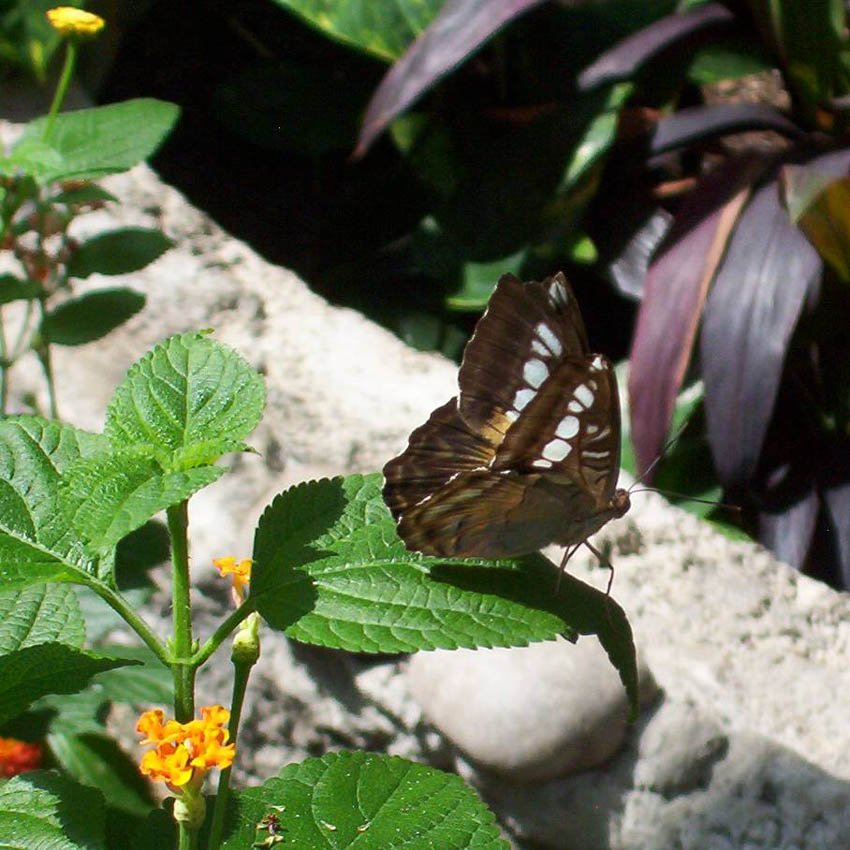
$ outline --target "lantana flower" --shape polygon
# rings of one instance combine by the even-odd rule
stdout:
[[[212,768],[224,769],[232,764],[235,753],[235,745],[229,742],[229,732],[226,726],[231,714],[220,705],[201,708],[201,718],[182,723],[172,720],[165,721],[162,710],[156,709],[141,714],[136,730],[144,737],[143,744],[154,744],[154,749],[148,751],[141,760],[140,771],[154,780],[165,782],[172,792],[179,795],[199,793],[205,775]]]
[[[67,6],[61,6],[50,9],[45,13],[49,23],[55,29],[64,37],[79,40],[85,40],[93,38],[98,35],[105,25],[104,19],[97,15],[78,8]]]
[[[245,597],[245,588],[250,580],[252,563],[252,559],[244,559],[237,563],[235,556],[228,556],[220,558],[213,559],[213,563],[218,569],[222,577],[232,574],[232,593],[234,601],[237,606],[243,602]]]
[[[39,768],[42,763],[43,751],[40,743],[30,743],[13,738],[0,737],[0,777],[10,777]]]

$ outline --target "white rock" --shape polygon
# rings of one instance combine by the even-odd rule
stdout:
[[[551,778],[596,766],[608,760],[619,748],[626,734],[628,708],[622,683],[599,643],[594,638],[582,638],[575,645],[564,640],[542,642],[521,648],[420,652],[411,657],[407,672],[410,690],[423,709],[425,717],[457,746],[465,756],[483,768],[507,774],[514,780],[525,781]],[[640,670],[644,693],[650,697],[654,691],[647,668]]]

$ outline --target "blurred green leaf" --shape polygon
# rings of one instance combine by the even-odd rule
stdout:
[[[133,227],[101,233],[80,244],[68,262],[67,272],[70,277],[86,278],[95,273],[106,275],[121,275],[130,273],[144,268],[159,257],[172,246],[173,242],[159,230]]]
[[[850,177],[839,178],[804,166],[786,166],[782,172],[782,182],[786,207],[792,220],[803,232],[818,252],[830,265],[844,282],[850,282]]]
[[[51,752],[62,769],[73,779],[85,786],[97,788],[103,795],[107,804],[129,814],[146,815],[153,806],[150,787],[140,774],[136,763],[109,736],[96,734],[74,735],[51,732],[46,739]]]
[[[695,51],[687,70],[688,79],[696,85],[708,85],[723,81],[730,80],[770,70],[774,65],[767,54],[755,44],[742,43],[738,45],[726,43],[703,46]]]
[[[40,288],[34,281],[28,280],[22,280],[11,274],[2,274],[0,277],[0,304],[10,303],[17,300],[30,300],[38,297],[40,293]]]
[[[438,12],[445,0],[387,0],[377,4],[369,0],[322,0],[318,3],[313,0],[274,0],[281,6],[290,10],[331,38],[388,61],[396,60],[417,36],[421,34]]]
[[[279,775],[258,786],[234,794],[233,829],[222,846],[224,850],[242,850],[262,846],[269,836],[268,818],[278,817],[286,845],[301,848],[335,847],[404,848],[408,850],[508,850],[509,845],[501,836],[493,814],[458,776],[396,757],[360,752],[338,752],[286,766]]]
[[[128,288],[112,288],[90,292],[64,302],[53,308],[46,314],[41,330],[42,336],[52,343],[69,346],[82,345],[100,339],[125,322],[145,305],[145,296]]]
[[[108,105],[60,113],[57,117],[48,142],[61,158],[61,163],[44,163],[30,172],[44,182],[65,179],[92,178],[128,170],[154,153],[171,130],[179,115],[179,108],[174,104],[149,98],[139,98]],[[16,156],[20,147],[39,144],[42,139],[46,123],[46,116],[29,122],[20,141],[13,149],[12,158]]]
[[[463,264],[461,272],[461,285],[459,289],[446,297],[446,305],[451,310],[479,312],[485,308],[497,281],[504,274],[512,273],[518,276],[527,252],[523,249],[510,256],[490,262],[482,263],[467,262]]]

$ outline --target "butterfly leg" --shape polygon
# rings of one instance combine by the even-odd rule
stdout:
[[[583,543],[596,557],[599,561],[602,567],[609,569],[610,573],[606,592],[606,596],[610,596],[610,591],[613,583],[614,575],[614,568],[609,558],[604,555],[590,543],[586,539]]]
[[[570,547],[570,546],[565,547],[564,554],[559,566],[555,590],[556,594],[559,592],[561,580],[565,572],[565,568],[568,562],[582,543],[577,543]]]

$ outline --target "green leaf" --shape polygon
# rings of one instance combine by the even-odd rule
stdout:
[[[113,658],[122,658],[132,662],[132,666],[121,667],[97,675],[94,680],[106,699],[118,703],[142,704],[151,703],[166,705],[173,703],[173,678],[169,669],[164,666],[148,648],[138,646],[130,647],[113,644],[101,648]]]
[[[398,58],[418,35],[422,33],[443,5],[443,0],[388,0],[377,4],[369,0],[323,0],[319,4],[313,0],[274,0],[280,5],[290,10],[331,38],[388,61]]]
[[[145,268],[175,244],[159,230],[137,227],[128,227],[101,233],[80,244],[69,260],[66,271],[70,277],[86,278],[95,273],[113,276],[127,274]],[[130,290],[105,290],[105,292],[133,292]]]
[[[755,44],[742,41],[738,44],[722,43],[707,45],[696,50],[690,62],[687,72],[688,79],[695,85],[709,85],[771,70],[774,66],[767,54]]]
[[[37,284],[33,281],[27,279],[23,280],[11,274],[0,275],[0,304],[10,303],[19,300],[31,300],[39,297],[40,290]]]
[[[49,203],[53,204],[76,205],[84,205],[99,202],[111,202],[118,203],[120,199],[97,184],[90,183],[85,185],[60,191],[55,195],[49,198]]]
[[[224,468],[212,466],[199,467],[182,472],[163,472],[159,463],[152,457],[150,448],[144,446],[114,450],[83,459],[68,471],[62,491],[62,511],[72,522],[76,533],[90,552],[105,555],[123,538],[143,525],[160,511],[183,501],[224,474]]]
[[[104,735],[70,735],[51,732],[46,739],[51,752],[61,768],[72,778],[81,784],[99,789],[103,795],[107,804],[129,814],[146,815],[153,806],[149,786],[139,773],[138,766],[112,739]]]
[[[59,584],[40,584],[17,590],[0,590],[0,655],[26,647],[49,642],[55,642],[80,648],[85,641],[86,629],[74,588]]]
[[[179,115],[179,107],[174,104],[149,98],[140,98],[103,106],[61,113],[56,118],[48,143],[61,156],[61,163],[44,163],[29,172],[45,182],[67,179],[92,178],[128,170],[154,153],[171,130]],[[19,144],[13,149],[12,158],[16,157],[20,146],[38,144],[43,135],[46,119],[42,117],[29,123]]]
[[[67,500],[60,496],[63,473],[81,458],[91,456],[108,445],[103,437],[36,417],[12,417],[0,422],[0,532],[0,583],[8,589],[49,580],[63,580],[87,583],[94,573],[94,564],[82,541],[72,526],[72,518],[67,512]]]
[[[24,138],[16,145],[8,156],[0,156],[0,176],[17,177],[24,175],[38,176],[42,174],[61,171],[63,167],[63,160],[61,155],[52,147],[39,138]]]
[[[839,178],[802,166],[785,166],[781,175],[786,207],[792,220],[803,232],[823,259],[828,263],[845,283],[850,282],[850,177]]]
[[[0,838],[2,850],[104,850],[105,813],[102,795],[95,789],[84,787],[54,772],[34,771],[15,777],[0,786]],[[11,839],[16,843],[4,843]]]
[[[116,446],[151,445],[168,471],[180,471],[191,446],[209,446],[211,440],[240,440],[249,434],[260,420],[265,402],[265,391],[262,379],[241,356],[232,350],[209,339],[204,333],[188,333],[170,338],[158,345],[133,366],[115,392],[107,410],[105,433]],[[200,456],[206,464],[210,459],[205,450]]]
[[[492,262],[482,263],[467,262],[463,264],[462,271],[461,285],[459,289],[446,297],[446,306],[453,310],[478,312],[485,308],[496,283],[503,274],[511,273],[518,276],[527,252],[523,249],[511,255]]]
[[[380,496],[381,475],[367,476],[358,475],[301,484],[278,496],[261,517],[255,537],[250,600],[271,626],[302,642],[363,652],[396,652],[438,648],[519,646],[563,634],[574,640],[577,634],[597,634],[619,672],[634,706],[637,698],[636,664],[630,627],[621,609],[609,596],[565,574],[556,593],[559,571],[539,554],[518,560],[440,559],[407,551],[395,532],[395,524]]]
[[[282,848],[404,848],[408,850],[464,850],[507,850],[509,844],[501,838],[493,815],[460,777],[398,758],[362,752],[339,752],[284,767],[279,776],[266,781],[262,786],[235,793],[235,812],[238,819],[222,850],[245,850],[269,838],[269,817],[278,819],[281,841],[268,846]]]
[[[78,692],[95,673],[137,662],[113,658],[59,643],[45,643],[20,649],[0,657],[0,721],[8,719],[22,712],[35,700],[47,694],[60,694]]]
[[[115,288],[91,292],[69,300],[52,309],[45,317],[41,330],[41,335],[52,343],[69,346],[81,345],[100,339],[125,322],[145,305],[145,296],[127,288]]]

